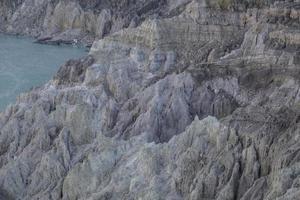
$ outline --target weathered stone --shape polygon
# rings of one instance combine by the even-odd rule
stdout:
[[[27,20],[31,21],[40,10],[33,11],[32,7],[44,9],[47,13],[42,29],[39,20],[25,32],[31,33],[49,28],[55,19],[59,25],[50,35],[53,42],[62,37],[71,41],[75,36],[79,38],[86,36],[86,32],[94,32],[102,40],[95,40],[87,57],[82,59],[69,61],[61,67],[56,76],[46,84],[20,96],[16,104],[9,107],[0,116],[0,199],[62,199],[66,200],[131,199],[205,200],[209,199],[228,200],[281,200],[298,199],[300,188],[299,118],[300,92],[298,52],[299,40],[297,33],[299,1],[209,1],[200,0],[188,1],[132,1],[46,1],[3,2],[10,11],[1,10],[1,20],[7,21],[2,29],[7,31],[9,27],[18,32],[21,17],[31,12]]]

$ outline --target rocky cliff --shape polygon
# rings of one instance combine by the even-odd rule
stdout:
[[[190,0],[179,0],[177,1],[163,0],[87,0],[83,1],[77,0],[1,0],[0,5],[0,31],[16,34],[31,35],[37,37],[39,42],[54,44],[78,42],[86,44],[91,44],[95,38],[100,38],[127,27],[135,27],[143,22],[146,18],[159,16],[164,17],[179,14]]]
[[[38,42],[51,44],[70,43],[82,43],[89,46],[96,39],[100,39],[105,36],[125,28],[138,26],[145,20],[149,18],[167,18],[178,15],[184,10],[186,6],[192,0],[87,0],[83,1],[77,0],[0,0],[0,31],[15,34],[30,35],[38,38]],[[260,8],[270,4],[273,0],[264,1],[260,0],[206,0],[207,6],[226,10],[237,10],[244,11],[250,8],[256,7]]]
[[[126,1],[91,1],[85,3],[73,1],[30,1],[19,8],[17,4],[3,3],[14,10],[12,20],[4,26],[18,29],[10,24],[17,21],[20,10],[30,8],[30,2],[37,6],[64,5],[66,15],[70,14],[67,7],[80,6],[80,13],[112,12],[111,17],[124,12],[111,11],[108,7],[119,8],[142,16],[134,26],[126,25],[113,29],[115,21],[109,25],[104,38],[94,42],[88,56],[79,60],[68,61],[46,85],[21,95],[16,104],[7,108],[0,116],[0,195],[1,199],[86,200],[118,199],[219,200],[298,200],[300,195],[300,112],[300,53],[300,1],[207,1],[203,0],[185,1]],[[29,31],[44,30],[38,21]],[[55,16],[57,9],[53,9],[51,16]],[[69,27],[68,22],[61,27]],[[23,20],[31,20],[29,16]],[[99,17],[100,21],[107,18]]]

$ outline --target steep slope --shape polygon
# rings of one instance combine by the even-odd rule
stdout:
[[[0,5],[0,30],[9,33],[31,35],[37,37],[39,42],[53,44],[79,42],[86,44],[91,44],[95,38],[100,38],[111,33],[127,27],[135,27],[147,18],[153,16],[167,16],[179,13],[190,0],[167,1],[169,0],[140,0],[136,1],[126,0],[91,0],[87,1],[71,0],[1,0]]]
[[[251,200],[296,199],[300,196],[299,109],[300,102],[299,63],[299,49],[300,3],[296,1],[276,2],[266,7],[255,8],[258,4],[230,1],[226,5],[211,1],[193,1],[183,5],[183,9],[168,16],[147,19],[138,26],[123,29],[93,43],[89,56],[80,60],[71,60],[61,67],[56,76],[45,85],[20,96],[16,105],[10,106],[0,116],[0,194],[6,199],[94,199],[182,199]],[[102,7],[92,1],[82,7],[89,5]]]
[[[90,45],[96,37],[98,39],[127,27],[135,27],[141,24],[145,19],[161,17],[166,18],[178,15],[184,10],[186,5],[192,0],[87,0],[83,1],[77,0],[0,0],[0,31],[9,33],[30,35],[38,38],[38,42],[51,44],[70,43],[79,42],[88,45]],[[264,1],[258,0],[205,0],[205,4],[210,7],[226,10],[234,10],[245,11],[249,8],[257,7],[261,8],[275,1],[273,0]]]

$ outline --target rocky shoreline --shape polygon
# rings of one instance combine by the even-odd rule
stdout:
[[[97,35],[91,36],[93,42],[88,57],[68,61],[46,85],[19,96],[16,104],[7,108],[0,116],[0,197],[4,199],[82,200],[129,199],[208,200],[297,200],[300,195],[300,134],[299,130],[300,102],[300,36],[300,1],[286,1],[207,1],[203,0],[183,1],[102,1],[90,0],[85,3],[74,1],[29,1],[23,8],[27,14],[17,14],[1,29],[39,36],[47,43],[67,32],[63,41],[83,41],[90,36],[88,32],[76,31],[76,27],[88,24],[85,17],[83,24],[80,16],[92,11],[103,21]],[[19,31],[22,26],[14,26],[13,30],[8,27],[23,16],[36,22],[34,16],[28,14],[33,4],[49,10],[48,15],[25,32]],[[45,30],[45,19],[49,24],[62,18],[65,29],[50,37],[36,30]],[[110,23],[106,26],[107,8],[111,8]],[[56,13],[66,12],[69,8],[73,11],[58,19]],[[18,12],[18,4],[8,5]],[[139,15],[138,20],[131,16]],[[115,14],[123,15],[119,19]]]
[[[90,46],[95,39],[100,39],[110,34],[118,31],[124,28],[135,27],[142,23],[145,19],[153,17],[174,15],[180,13],[189,0],[183,0],[175,2],[164,0],[141,0],[134,3],[127,0],[99,1],[95,0],[84,1],[72,0],[42,0],[38,1],[28,0],[3,0],[0,4],[0,30],[7,33],[14,34],[30,35],[37,38],[37,42],[48,44],[69,44],[75,41]]]

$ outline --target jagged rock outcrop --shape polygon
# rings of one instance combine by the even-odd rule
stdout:
[[[37,42],[52,44],[69,43],[80,42],[88,45],[92,43],[95,38],[99,38],[127,27],[135,27],[147,18],[159,15],[164,16],[174,15],[180,12],[190,0],[140,0],[136,1],[124,0],[91,0],[87,1],[71,0],[2,0],[0,3],[0,30],[10,33],[19,34],[31,35],[38,38]]]
[[[296,200],[300,197],[299,108],[300,99],[299,88],[299,21],[298,10],[300,3],[296,1],[265,2],[266,6],[259,1],[213,1],[195,0],[178,2],[166,1],[166,5],[181,5],[169,14],[145,20],[139,25],[120,30],[94,42],[88,56],[79,60],[68,61],[47,84],[20,96],[16,104],[8,107],[0,116],[0,197],[4,199],[62,199],[66,200],[85,199],[135,199],[246,200]],[[95,0],[77,5],[87,10],[112,5],[114,1],[97,4]],[[164,1],[156,1],[160,6],[148,5],[142,13],[152,12],[157,13],[165,6]],[[73,2],[64,5],[70,6]]]
[[[67,43],[67,44],[80,42],[89,46],[96,37],[98,39],[125,28],[139,26],[145,19],[158,17],[167,18],[179,15],[192,0],[140,0],[136,1],[126,0],[90,0],[86,1],[72,0],[2,0],[0,3],[0,31],[16,34],[22,34],[35,36],[40,43],[54,44]],[[226,11],[232,9],[234,10],[245,11],[249,8],[258,7],[260,8],[274,2],[274,0],[263,1],[257,0],[204,0],[205,5],[212,8],[222,9]]]

